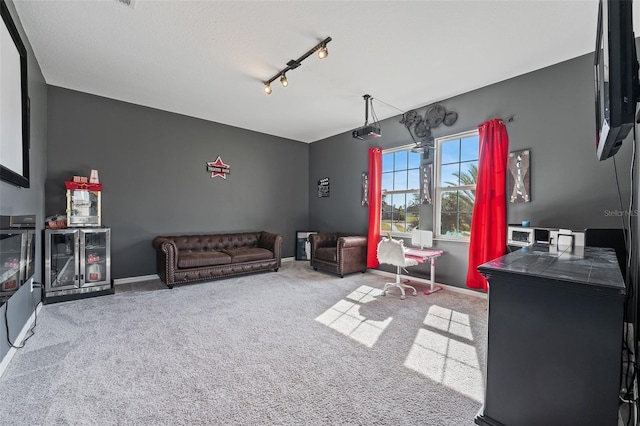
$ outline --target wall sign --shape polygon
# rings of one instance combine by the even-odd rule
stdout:
[[[213,162],[207,162],[207,171],[211,173],[211,178],[218,176],[223,177],[221,178],[226,179],[226,175],[230,174],[230,166],[223,162],[220,156]]]
[[[511,152],[509,155],[508,165],[510,173],[509,180],[509,201],[512,203],[521,203],[530,202],[530,177],[529,173],[530,167],[530,150],[523,150]]]
[[[327,177],[323,178],[318,181],[318,198],[329,197],[330,195],[329,178]]]
[[[367,172],[363,172],[361,176],[361,202],[362,206],[367,206],[368,204],[368,174]]]
[[[433,164],[424,164],[421,168],[421,188],[420,197],[422,205],[428,205],[432,204],[432,184],[433,168]]]

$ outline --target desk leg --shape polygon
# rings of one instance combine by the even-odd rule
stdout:
[[[424,292],[425,295],[429,295],[433,293],[442,289],[443,288],[439,286],[435,286],[435,258],[431,258],[430,261],[430,289]]]

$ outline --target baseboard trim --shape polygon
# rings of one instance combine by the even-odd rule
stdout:
[[[464,288],[443,284],[436,282],[435,285],[440,286],[449,291],[464,294],[470,296],[474,296],[486,300],[488,295],[485,293],[475,291]],[[395,273],[380,270],[376,269],[368,269],[368,271],[374,274],[386,276],[395,278]]]
[[[16,339],[14,343],[15,346],[20,346],[23,344],[27,334],[29,330],[35,321],[36,316],[40,311],[43,305],[42,302],[40,302],[23,327]],[[10,363],[11,360],[17,351],[16,348],[11,347],[4,357],[0,363],[0,377],[1,377]]]
[[[157,279],[160,279],[158,275],[156,274],[150,274],[152,275],[137,276],[124,278],[116,279],[113,280],[115,286],[116,285],[127,284],[132,283]]]
[[[281,258],[281,261],[284,262],[290,262],[295,260],[295,257],[284,257],[286,258]]]

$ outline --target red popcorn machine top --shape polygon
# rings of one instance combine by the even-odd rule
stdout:
[[[67,216],[67,227],[97,227],[101,226],[101,194],[102,184],[96,183],[65,181],[67,206],[66,208]]]

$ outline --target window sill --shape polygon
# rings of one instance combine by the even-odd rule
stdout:
[[[381,231],[380,235],[384,237],[388,236],[389,234],[393,237],[400,238],[411,238],[411,234],[409,233],[404,233],[385,231]]]
[[[469,244],[471,238],[467,237],[449,237],[445,236],[435,237],[434,235],[433,240],[434,241],[453,242],[458,243],[462,243]],[[411,233],[402,233],[386,231],[381,231],[381,237],[387,237],[390,233],[392,238],[396,238],[411,239]]]
[[[436,237],[434,235],[433,240],[436,241],[453,242],[460,243],[464,243],[469,244],[471,238],[451,237],[442,236]]]

